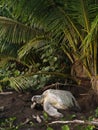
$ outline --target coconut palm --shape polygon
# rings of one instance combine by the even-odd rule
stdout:
[[[30,0],[29,2],[25,0],[21,1],[13,0],[5,1],[1,0],[1,3],[2,7],[5,7],[13,13],[8,17],[10,18],[0,17],[0,27],[1,37],[3,41],[9,42],[23,44],[23,45],[19,52],[19,57],[23,57],[25,55],[30,52],[30,51],[34,45],[38,45],[38,43],[46,45],[50,43],[58,46],[58,48],[62,49],[68,57],[72,64],[72,76],[74,71],[75,73],[74,77],[75,76],[86,77],[90,77],[94,89],[95,91],[98,87],[97,82],[97,72],[98,68],[97,63],[97,52],[98,48],[97,46],[98,38],[97,40],[98,26],[98,4],[96,0],[95,1],[89,0],[78,0],[80,1],[74,0],[41,0]],[[79,74],[77,71],[77,68],[82,69]]]

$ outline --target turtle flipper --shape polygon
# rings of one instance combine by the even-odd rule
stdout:
[[[59,113],[56,108],[52,106],[49,102],[45,101],[47,102],[44,102],[43,107],[44,107],[44,111],[51,116],[56,118],[60,118],[63,117],[63,114]]]

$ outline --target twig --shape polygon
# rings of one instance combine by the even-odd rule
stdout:
[[[74,84],[69,84],[65,82],[66,83],[62,83],[56,82],[56,83],[46,86],[45,86],[43,90],[44,90],[55,87],[59,87],[61,85],[67,87],[72,87],[83,88],[85,90],[89,90],[87,89],[82,86]]]
[[[56,83],[46,86],[45,86],[43,90],[45,90],[49,88],[56,87],[58,87],[60,85],[66,85],[61,83],[56,82]]]
[[[27,118],[21,125],[24,125],[30,122],[31,119]]]
[[[6,95],[13,94],[13,92],[0,92],[0,95]]]
[[[49,125],[56,124],[80,124],[91,125],[98,126],[98,121],[90,121],[78,120],[74,120],[70,121],[54,121],[50,123],[49,124]]]

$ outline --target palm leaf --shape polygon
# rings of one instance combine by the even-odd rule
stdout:
[[[17,57],[17,52],[20,47],[20,45],[16,44],[10,44],[12,43],[8,44],[7,42],[2,41],[0,44],[0,57],[6,55],[6,57],[10,56],[11,57]]]
[[[97,57],[98,49],[97,40],[98,26],[98,14],[92,23],[91,26],[91,28],[88,34],[85,38],[81,47],[85,52],[88,52],[88,56],[87,54],[89,65],[93,65],[93,71],[92,71],[96,76],[97,72]],[[92,63],[89,62],[91,62],[90,58],[91,59],[92,57]],[[89,52],[87,51],[89,48]],[[92,49],[91,47],[92,45]],[[91,66],[90,68],[92,68]]]
[[[92,23],[91,26],[91,28],[88,34],[85,38],[82,45],[83,46],[85,47],[82,49],[87,49],[93,40],[93,36],[97,35],[98,27],[98,14]],[[95,35],[95,33],[96,33],[96,34]]]
[[[0,36],[0,38],[4,40],[5,41],[13,43],[23,43],[27,42],[38,35],[40,35],[41,31],[42,30],[38,30],[34,28],[31,28],[19,22],[12,20],[12,19],[0,16],[0,33],[1,31]]]
[[[53,72],[39,71],[39,72],[27,74],[18,76],[19,77],[6,77],[2,80],[0,80],[0,83],[9,81],[10,83],[11,88],[16,89],[14,90],[18,91],[22,89],[26,89],[34,86],[33,82],[32,81],[36,79],[33,79],[33,76],[36,75],[52,75],[57,76],[61,78],[61,77],[64,78],[70,77],[70,79],[74,79],[74,77],[72,77],[69,75],[58,72]]]
[[[29,78],[27,78],[23,76],[18,76],[20,77],[15,77],[9,78],[10,84],[11,87],[17,91],[22,90],[20,89],[25,89],[33,85],[31,83],[28,79]]]
[[[30,51],[34,49],[32,48],[37,48],[37,49],[45,45],[46,41],[47,42],[44,37],[39,37],[35,38],[31,40],[26,44],[21,47],[18,52],[18,55],[20,59],[24,57],[25,55],[29,54]]]

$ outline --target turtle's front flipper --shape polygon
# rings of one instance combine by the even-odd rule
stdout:
[[[52,106],[49,102],[45,101],[47,102],[44,102],[43,107],[44,107],[44,111],[51,116],[56,118],[60,118],[63,117],[63,114],[59,113],[56,108]]]
[[[31,109],[34,109],[36,105],[36,102],[33,102],[32,106],[31,104]]]

